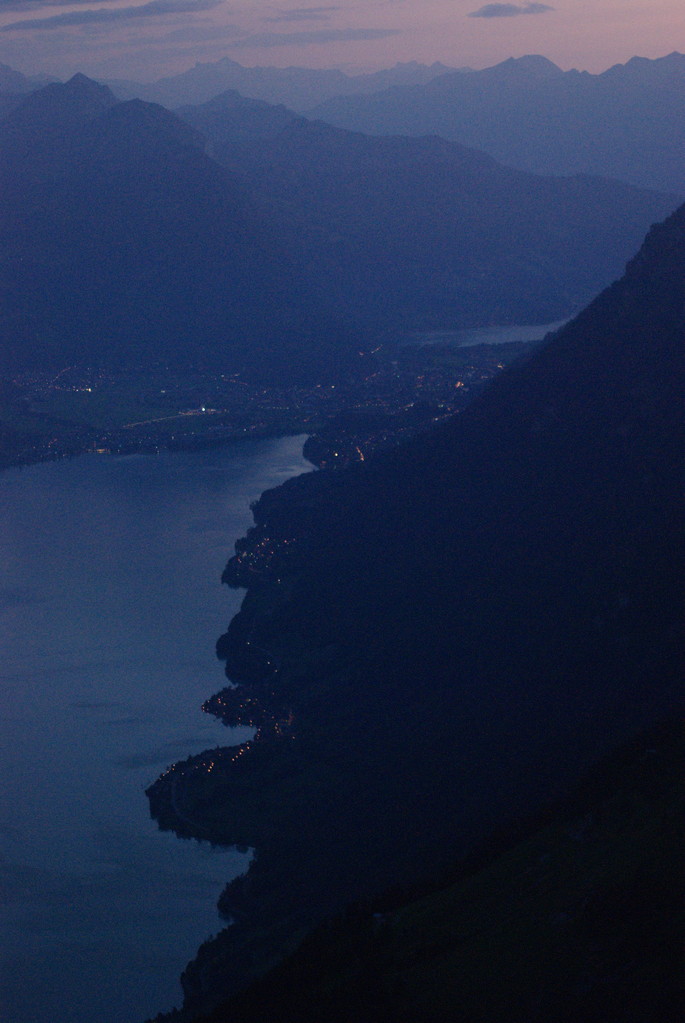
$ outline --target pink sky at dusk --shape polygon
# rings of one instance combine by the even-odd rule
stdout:
[[[227,56],[246,65],[337,67],[354,72],[388,67],[399,61],[442,62],[453,67],[485,67],[510,57],[539,52],[565,69],[573,67],[598,72],[637,55],[654,58],[685,48],[685,0],[561,0],[482,3],[477,0],[338,0],[303,7],[303,0],[285,0],[277,4],[224,0],[51,0],[0,0],[0,61],[28,74],[47,73],[63,78],[79,70],[96,77],[126,77],[151,80]]]

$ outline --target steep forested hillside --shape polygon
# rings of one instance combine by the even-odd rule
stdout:
[[[346,1023],[359,1018],[374,1023],[518,1023],[526,1020],[596,1023],[669,1023],[679,1017],[685,993],[681,951],[685,934],[682,900],[685,869],[682,778],[685,765],[685,737],[681,721],[673,720],[642,733],[594,768],[568,799],[497,837],[431,885],[388,893],[369,905],[357,905],[314,931],[293,956],[208,1018],[214,1023],[250,1023],[275,1017],[282,1023]]]
[[[188,1011],[200,1012],[276,962],[316,920],[396,883],[433,875],[508,819],[521,817],[564,792],[583,768],[617,743],[672,710],[681,700],[683,577],[682,341],[685,318],[685,207],[652,230],[623,277],[525,363],[506,372],[461,415],[431,434],[352,470],[298,478],[263,496],[255,509],[256,528],[239,545],[225,575],[229,583],[249,587],[243,607],[217,648],[238,688],[226,690],[208,707],[230,722],[253,720],[260,728],[258,739],[239,750],[216,751],[177,765],[150,790],[153,811],[162,824],[188,834],[255,845],[258,853],[249,875],[229,887],[222,907],[238,921],[205,948],[184,976]]]

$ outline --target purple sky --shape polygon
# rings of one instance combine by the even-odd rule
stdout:
[[[340,0],[319,6],[299,6],[296,0],[273,4],[256,0],[75,0],[0,0],[0,61],[26,73],[46,72],[63,78],[79,70],[96,77],[128,77],[151,80],[227,56],[246,65],[337,67],[353,72],[389,67],[398,61],[442,62],[451,66],[481,68],[510,57],[539,52],[566,69],[575,67],[596,72],[637,55],[655,58],[685,48],[685,0],[552,0],[548,3],[519,0],[481,4],[478,0]]]

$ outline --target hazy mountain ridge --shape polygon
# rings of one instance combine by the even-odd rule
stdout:
[[[361,308],[361,317],[373,317],[378,295],[383,294],[382,316],[390,323],[397,308],[406,328],[441,319],[477,318],[485,308],[491,322],[524,321],[528,312],[552,320],[563,303],[570,314],[619,273],[624,263],[602,253],[608,238],[628,252],[637,245],[644,232],[618,211],[620,206],[639,208],[645,199],[616,183],[580,178],[569,180],[546,179],[505,168],[485,154],[436,137],[371,137],[306,120],[282,107],[271,107],[230,91],[200,107],[183,107],[177,112],[210,140],[212,154],[315,230],[325,230],[330,250],[321,261],[331,258],[330,290],[339,283],[339,303]]]
[[[22,93],[31,90],[31,83],[24,75],[5,64],[0,64],[0,91],[10,93]]]
[[[187,71],[147,84],[114,80],[108,83],[120,98],[137,97],[171,107],[202,103],[229,89],[235,89],[245,96],[275,104],[281,103],[301,111],[334,96],[372,92],[398,84],[430,81],[433,77],[454,70],[437,62],[429,66],[410,62],[372,73],[350,75],[338,70],[322,70],[302,68],[245,67],[227,57],[215,62],[199,63]]]
[[[447,73],[423,85],[397,87],[369,96],[336,98],[305,113],[345,128],[379,134],[419,134],[434,133],[486,151],[505,164],[540,174],[592,174],[613,177],[641,186],[685,194],[682,148],[685,137],[685,55],[677,53],[654,60],[637,57],[597,75],[573,70],[565,73],[541,56],[510,59],[494,67],[465,74]]]
[[[149,363],[162,359],[264,375],[328,379],[351,366],[368,338],[399,330],[562,319],[617,272],[649,224],[672,208],[673,199],[587,178],[561,182],[531,177],[499,167],[491,158],[438,139],[367,138],[236,97],[212,101],[191,128],[164,107],[135,99],[118,104],[109,90],[80,75],[32,94],[0,123],[1,224],[3,369],[80,364]]]
[[[57,82],[32,93],[0,121],[0,166],[5,183],[16,177],[37,179],[58,175],[60,162],[68,158],[67,151],[73,144],[70,137],[117,104],[117,100],[109,89],[78,74],[65,86]]]
[[[137,100],[116,104],[109,91],[78,77],[55,89],[65,112],[57,139],[44,138],[43,121],[52,118],[53,93],[36,93],[0,125],[3,208],[2,224],[5,366],[149,362],[154,359],[225,361],[232,342],[238,348],[249,323],[256,349],[267,333],[275,367],[279,366],[279,341],[288,341],[286,300],[295,299],[290,321],[297,324],[297,280],[292,277],[292,261],[297,259],[292,234],[258,203],[240,180],[204,154],[204,140],[167,110]]]
[[[42,75],[29,77],[5,64],[0,64],[0,119],[19,106],[27,94],[42,88],[53,80],[51,77]]]
[[[153,811],[163,825],[207,838],[256,844],[258,854],[246,879],[231,884],[221,905],[238,922],[206,945],[184,975],[188,1018],[207,1010],[292,949],[313,921],[393,884],[416,880],[470,849],[506,819],[526,814],[565,789],[583,768],[617,743],[681,705],[683,580],[682,435],[685,214],[685,206],[651,232],[625,275],[524,363],[502,374],[482,396],[451,422],[391,453],[344,472],[299,477],[264,495],[255,507],[255,528],[237,547],[225,580],[249,587],[245,603],[217,648],[240,687],[226,706],[226,720],[233,721],[243,693],[261,716],[262,739],[240,753],[210,751],[211,774],[201,756],[175,766],[149,790]],[[593,1020],[604,992],[580,987],[574,1007]],[[230,1005],[215,1019],[231,1019]]]
[[[480,71],[455,70],[437,64],[426,66],[414,62],[366,75],[347,75],[340,71],[297,68],[246,68],[227,57],[148,84],[119,81],[109,82],[119,99],[140,98],[172,107],[203,103],[228,89],[275,104],[282,103],[310,117],[323,119],[345,128],[376,134],[436,134],[490,153],[500,162],[539,174],[590,174],[617,178],[641,187],[685,194],[681,154],[685,128],[685,56],[676,52],[656,60],[634,57],[599,74],[561,70],[545,57],[533,55],[510,59]],[[16,95],[0,95],[0,115],[16,104]],[[20,77],[22,84],[36,89],[39,80]],[[4,76],[9,84],[17,73],[7,68]]]

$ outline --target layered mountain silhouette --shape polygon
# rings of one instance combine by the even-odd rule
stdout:
[[[547,322],[568,316],[617,272],[650,223],[673,208],[672,198],[584,177],[561,182],[506,170],[487,157],[440,139],[375,139],[314,123],[230,94],[183,115],[194,127],[161,106],[136,100],[118,103],[108,89],[79,74],[64,85],[53,84],[30,95],[0,122],[1,217],[3,369],[84,363],[149,365],[160,360],[284,377],[318,378],[349,370],[363,339],[402,331],[517,322]]]
[[[326,363],[334,363],[339,346],[334,324],[297,290],[303,287],[301,240],[267,204],[257,201],[247,185],[204,154],[205,140],[166,109],[137,100],[119,104],[108,89],[78,75],[67,84],[50,86],[33,94],[0,124],[0,173],[2,177],[3,331],[2,361],[4,368],[54,366],[77,362],[112,366],[192,361],[211,367],[232,362],[234,369],[260,361],[267,343],[273,371],[287,372],[289,344],[306,335],[312,341],[307,356],[314,366],[323,351]]]
[[[564,72],[542,56],[512,58],[489,69],[467,73],[447,73],[423,85],[394,87],[373,95],[334,98],[312,109],[308,114],[345,128],[371,133],[420,135],[434,133],[486,151],[505,164],[540,174],[594,174],[618,178],[640,186],[673,191],[682,196],[685,192],[682,150],[685,133],[685,55],[676,53],[654,60],[637,57],[597,75],[573,70]]]
[[[46,76],[28,77],[5,64],[0,64],[0,119],[21,103],[22,99],[28,94],[49,83],[50,79]]]
[[[21,73],[4,64],[0,64],[0,92],[5,93],[23,93],[31,91],[31,83],[29,79]]]
[[[179,113],[210,140],[212,155],[292,211],[326,240],[319,257],[322,274],[330,260],[330,293],[338,286],[338,302],[369,320],[380,313],[379,323],[395,320],[394,309],[407,329],[444,320],[481,322],[484,313],[491,323],[524,321],[529,313],[551,322],[564,304],[570,314],[623,269],[606,246],[607,239],[629,253],[641,239],[640,197],[615,183],[578,177],[571,180],[547,179],[507,169],[483,154],[439,138],[375,138],[299,118],[283,107],[272,107],[229,92],[197,108],[182,108]]]
[[[423,83],[453,69],[439,63],[424,65],[414,61],[398,64],[391,68],[377,72],[358,75],[349,75],[337,70],[299,68],[245,67],[227,57],[215,62],[199,63],[185,72],[147,84],[123,81],[108,82],[121,99],[140,98],[170,107],[202,103],[229,89],[237,90],[245,96],[277,104],[282,103],[300,111],[336,96],[374,92],[397,85]]]
[[[505,820],[524,816],[565,791],[581,770],[619,742],[681,706],[683,584],[682,435],[685,214],[684,206],[651,231],[624,275],[527,360],[503,373],[466,411],[433,432],[350,470],[301,476],[262,496],[255,508],[255,528],[237,547],[224,579],[249,588],[243,607],[217,648],[239,690],[226,690],[214,710],[231,721],[245,698],[261,719],[261,737],[235,761],[212,752],[212,774],[202,771],[202,757],[176,766],[149,791],[159,821],[184,833],[255,845],[258,853],[247,877],[230,885],[222,906],[237,922],[204,947],[184,975],[188,1018],[208,1009],[287,953],[316,920],[393,885],[434,874],[473,848]],[[602,1018],[592,990],[581,986],[576,1018]],[[630,968],[625,957],[613,977]],[[212,1018],[232,1019],[230,1008]]]

